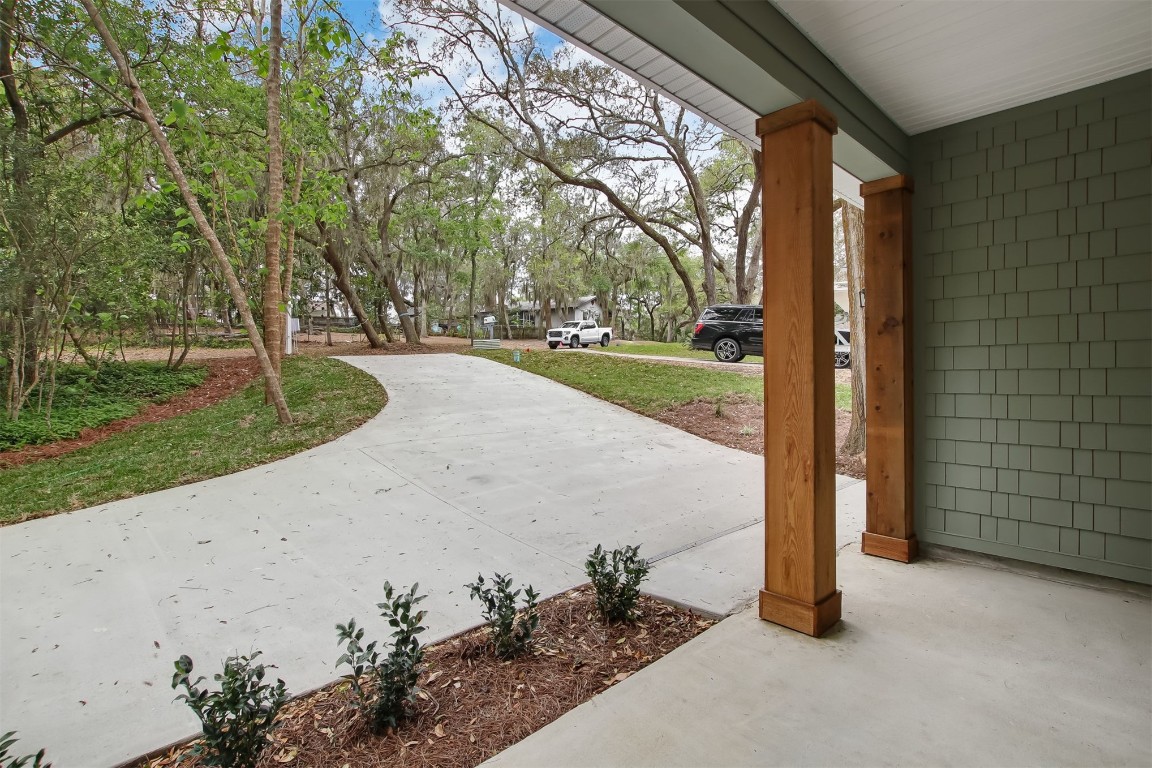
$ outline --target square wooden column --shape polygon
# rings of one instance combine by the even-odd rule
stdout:
[[[816,101],[807,101],[758,119],[756,128],[762,142],[763,184],[764,349],[765,581],[759,600],[759,617],[813,636],[821,636],[841,618],[841,593],[836,589],[835,512],[834,396],[832,355],[833,323],[832,136],[837,132],[836,118]]]
[[[913,481],[912,302],[912,247],[911,196],[913,188],[911,177],[899,175],[863,184],[865,228],[864,270],[866,275],[865,320],[867,352],[866,403],[867,521],[862,543],[863,553],[908,563],[916,557],[918,546],[914,528]]]

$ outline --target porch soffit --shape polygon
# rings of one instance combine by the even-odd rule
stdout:
[[[722,2],[707,0],[499,0],[501,4],[545,27],[602,60],[655,89],[750,145],[759,147],[755,126],[756,118],[808,98],[818,98],[836,114],[841,129],[834,139],[835,185],[838,191],[859,204],[858,180],[869,181],[907,170],[907,137],[777,10],[762,0],[731,4],[738,6],[763,6],[758,10],[769,15],[776,30],[786,38],[783,54]],[[821,84],[804,68],[819,64],[829,84]],[[729,38],[741,40],[739,48]]]
[[[824,103],[837,117],[841,128],[834,141],[834,162],[864,182],[908,171],[909,136],[1152,68],[1152,4],[1145,0],[965,0],[772,0],[498,0],[652,87],[755,147],[755,118],[812,97]]]

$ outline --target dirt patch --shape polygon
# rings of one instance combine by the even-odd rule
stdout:
[[[641,600],[641,615],[637,624],[605,626],[599,622],[592,592],[583,587],[540,603],[541,620],[532,654],[503,663],[485,649],[486,628],[428,647],[418,712],[398,730],[379,737],[371,735],[346,681],[334,684],[287,704],[257,766],[271,768],[287,764],[307,766],[353,766],[357,768],[445,766],[455,768],[476,766],[703,632],[713,621],[646,597]],[[200,765],[194,758],[180,758],[189,748],[186,744],[142,765],[158,768]]]
[[[296,349],[299,354],[316,357],[339,355],[399,355],[422,354],[451,353],[463,351],[469,348],[468,340],[464,339],[437,337],[426,337],[422,343],[410,344],[403,342],[388,343],[385,348],[373,349],[362,335],[357,338],[337,339],[338,334],[333,334],[333,343],[330,347],[326,344],[322,334],[314,334],[310,339],[297,337]]]
[[[239,391],[260,373],[255,356],[244,357],[226,356],[199,360],[209,369],[203,384],[177,395],[163,403],[148,405],[133,416],[96,427],[84,429],[78,437],[37,446],[30,446],[12,451],[0,452],[0,470],[65,455],[102,441],[113,435],[143,424],[158,422],[215,404]],[[231,352],[235,350],[210,350],[217,352]]]
[[[701,399],[663,411],[654,417],[660,421],[716,443],[763,456],[763,405],[751,397],[731,395],[720,401]],[[846,455],[840,452],[851,423],[851,413],[836,409],[836,473],[864,480],[866,467],[864,456]]]
[[[248,346],[232,348],[204,347],[191,347],[185,359],[189,361],[196,361],[225,358],[250,358],[255,359],[254,351]],[[167,347],[126,347],[120,355],[121,359],[128,361],[168,361],[169,351]]]

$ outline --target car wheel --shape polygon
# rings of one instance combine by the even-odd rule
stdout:
[[[603,348],[609,346],[610,338],[609,334],[605,334],[601,337],[600,344]]]
[[[559,342],[548,342],[548,345],[549,349],[555,350],[559,346]]]
[[[580,344],[579,336],[575,336],[570,337],[569,345],[571,349],[576,349]]]
[[[713,351],[716,359],[721,362],[737,362],[744,357],[739,342],[732,338],[725,337],[719,340],[714,344]]]
[[[835,351],[835,368],[840,369],[850,368],[850,353],[845,351]]]

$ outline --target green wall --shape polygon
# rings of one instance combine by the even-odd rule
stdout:
[[[915,190],[916,483],[918,536],[924,541],[1147,583],[1152,581],[1152,372],[1152,71],[912,137]]]

